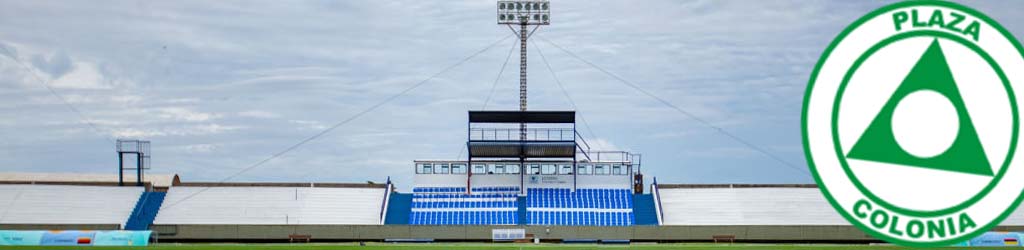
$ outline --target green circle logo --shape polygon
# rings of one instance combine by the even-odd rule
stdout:
[[[852,224],[879,239],[907,246],[943,246],[967,241],[996,226],[1013,211],[1021,201],[1024,182],[1024,166],[1017,160],[1020,127],[1017,90],[1024,84],[1024,51],[1018,41],[995,21],[975,10],[951,2],[915,2],[894,4],[875,10],[847,27],[824,52],[811,76],[804,101],[802,125],[805,152],[815,178],[829,202]]]

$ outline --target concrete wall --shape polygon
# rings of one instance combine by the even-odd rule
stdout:
[[[635,241],[710,241],[713,235],[735,235],[738,241],[857,242],[878,241],[853,226],[650,226],[604,227],[534,226],[453,226],[389,225],[155,225],[150,228],[158,233],[161,241],[182,241],[195,240],[218,241],[286,241],[289,234],[311,234],[314,240],[363,240],[374,241],[386,239],[434,239],[440,241],[490,241],[492,228],[526,228],[528,233],[545,240],[578,239],[629,239]],[[996,231],[1023,231],[1024,227],[999,227]]]

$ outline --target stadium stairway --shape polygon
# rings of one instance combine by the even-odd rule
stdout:
[[[125,224],[124,230],[148,230],[150,226],[156,217],[167,193],[165,192],[144,192],[140,197],[135,206],[130,216]]]
[[[518,211],[517,209],[518,224],[523,225],[527,224],[528,217],[527,208],[527,197],[523,196],[519,196],[518,198],[517,196],[517,205]]]
[[[409,224],[409,218],[411,210],[411,205],[413,197],[412,193],[405,194],[393,192],[387,206],[387,213],[385,219],[385,224],[396,224],[400,225]]]
[[[654,198],[652,194],[634,194],[633,198],[634,200],[633,204],[634,204],[633,210],[635,218],[635,225],[658,225],[657,214],[655,206],[655,202]]]

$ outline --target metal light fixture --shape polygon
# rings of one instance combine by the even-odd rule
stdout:
[[[550,25],[550,3],[546,0],[529,0],[513,1],[503,0],[498,2],[497,8],[498,24],[520,25],[524,22],[528,25]]]

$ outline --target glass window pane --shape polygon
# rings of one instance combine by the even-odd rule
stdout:
[[[590,166],[584,165],[578,165],[577,168],[577,174],[580,175],[588,175],[590,174],[589,167]]]
[[[473,166],[472,173],[475,174],[484,174],[486,171],[486,166],[484,165],[478,165],[474,164]]]
[[[496,165],[494,168],[493,173],[496,174],[504,174],[505,172],[505,166],[503,165]]]
[[[543,165],[542,166],[542,174],[555,174],[556,172],[556,166],[551,164],[545,164]]]
[[[437,174],[446,174],[450,173],[449,170],[449,164],[437,164],[434,170],[434,173]]]
[[[527,173],[532,174],[536,175],[539,174],[540,174],[540,165],[533,164],[535,165],[530,165],[529,168],[530,171]]]
[[[429,174],[433,172],[433,168],[432,164],[423,164],[423,171],[421,173],[425,174]]]
[[[570,165],[561,165],[560,167],[559,174],[572,174],[572,166]]]
[[[606,165],[595,165],[594,175],[608,175],[609,173],[608,166]]]
[[[452,167],[452,173],[455,174],[465,174],[466,172],[466,165],[464,164],[453,164]]]
[[[519,169],[520,171],[519,165],[506,165],[506,173],[513,174],[518,174],[520,173]]]
[[[621,170],[623,169],[621,165],[613,165],[612,168],[612,174],[616,175],[620,175],[624,174],[624,171]]]

